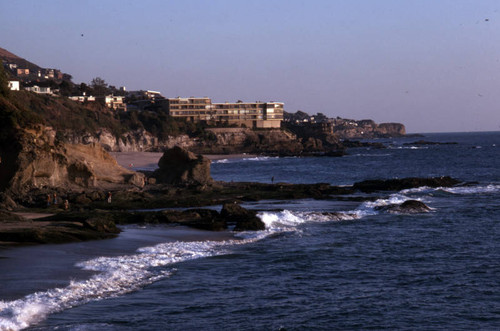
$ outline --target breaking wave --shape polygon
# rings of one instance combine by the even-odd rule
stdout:
[[[490,185],[469,186],[465,186],[446,188],[439,188],[439,190],[454,194],[465,195],[472,194],[491,193],[495,193],[500,192],[500,185],[498,184],[488,184]]]
[[[212,161],[212,163],[234,163],[246,161],[259,161],[259,162],[272,160],[273,159],[278,159],[278,157],[262,156],[257,156],[255,157],[236,158],[232,159],[225,158],[227,159],[221,159]]]
[[[331,222],[355,220],[380,213],[379,207],[402,203],[408,200],[426,200],[429,194],[438,191],[462,195],[488,193],[496,193],[500,191],[500,184],[468,186],[446,188],[436,188],[422,187],[405,190],[374,201],[365,201],[353,210],[333,212],[294,211],[286,210],[275,212],[260,212],[258,215],[265,224],[266,230],[236,233],[235,239],[220,241],[170,242],[138,249],[135,254],[112,257],[101,257],[78,263],[79,268],[96,272],[89,279],[80,281],[71,281],[68,286],[34,293],[13,301],[0,301],[0,330],[19,330],[43,321],[48,315],[93,301],[119,296],[139,289],[156,281],[170,277],[175,270],[175,263],[229,253],[234,246],[251,243],[281,233],[300,233],[302,225],[308,223]]]
[[[117,296],[134,291],[161,279],[169,277],[175,271],[173,264],[184,261],[216,255],[223,254],[226,248],[238,244],[248,243],[253,240],[227,240],[225,241],[171,242],[149,247],[140,248],[137,252],[138,254],[115,257],[100,257],[76,264],[81,269],[99,272],[89,279],[82,281],[71,281],[67,287],[51,289],[46,291],[38,292],[28,295],[21,299],[7,302],[0,300],[0,330],[19,330],[42,321],[50,314],[84,304],[88,302]]]

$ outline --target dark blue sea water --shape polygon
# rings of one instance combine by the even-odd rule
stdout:
[[[448,175],[470,184],[453,188],[420,188],[374,195],[371,202],[303,200],[295,201],[263,201],[244,205],[258,210],[267,227],[265,231],[235,235],[229,232],[214,234],[181,228],[153,227],[146,228],[128,227],[118,239],[75,244],[0,250],[0,330],[27,328],[31,330],[227,330],[381,329],[414,330],[499,330],[500,323],[500,132],[490,133],[428,134],[423,138],[408,138],[384,140],[390,147],[386,149],[351,149],[349,155],[341,158],[261,158],[218,161],[212,164],[212,177],[221,180],[274,182],[350,184],[364,179]],[[403,202],[409,199],[421,200],[432,208],[432,212],[410,215],[389,213],[377,210],[377,206]],[[458,142],[452,145],[404,145],[420,139],[438,142]]]

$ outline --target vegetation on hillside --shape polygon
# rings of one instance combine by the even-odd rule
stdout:
[[[169,136],[176,136],[180,134],[187,134],[193,137],[207,136],[202,123],[196,123],[170,117],[165,111],[160,110],[152,111],[138,111],[120,112],[114,111],[98,103],[81,104],[63,97],[56,97],[41,95],[26,91],[9,91],[7,86],[8,95],[0,95],[0,130],[4,127],[27,127],[38,123],[48,125],[61,132],[68,131],[79,133],[87,132],[93,134],[102,129],[107,129],[117,137],[129,131],[144,129],[160,139],[165,139]]]

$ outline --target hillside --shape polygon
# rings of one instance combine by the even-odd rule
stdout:
[[[29,71],[36,71],[42,69],[41,67],[31,62],[12,53],[5,49],[1,48],[0,49],[0,59],[6,62],[11,63],[17,64],[19,68],[27,68],[31,70]]]

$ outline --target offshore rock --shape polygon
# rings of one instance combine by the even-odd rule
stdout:
[[[220,214],[221,218],[225,220],[228,225],[235,224],[234,231],[252,231],[265,230],[265,225],[259,217],[257,217],[257,212],[252,210],[248,210],[235,203],[225,203],[222,209]]]
[[[457,179],[452,178],[448,176],[442,176],[444,177],[421,178],[412,177],[400,179],[378,180],[369,180],[358,182],[353,185],[353,189],[366,193],[370,193],[378,191],[399,191],[405,189],[415,188],[424,186],[431,187],[451,187],[460,183]]]
[[[159,168],[153,174],[158,183],[179,185],[184,184],[190,184],[201,185],[213,183],[213,180],[210,175],[210,160],[200,155],[196,155],[193,153],[176,146],[164,152],[158,163]]]
[[[390,213],[407,214],[424,213],[431,211],[431,208],[426,205],[422,202],[417,200],[408,200],[400,204],[396,204],[385,206],[381,206],[376,208],[376,210],[381,210],[386,211]]]

